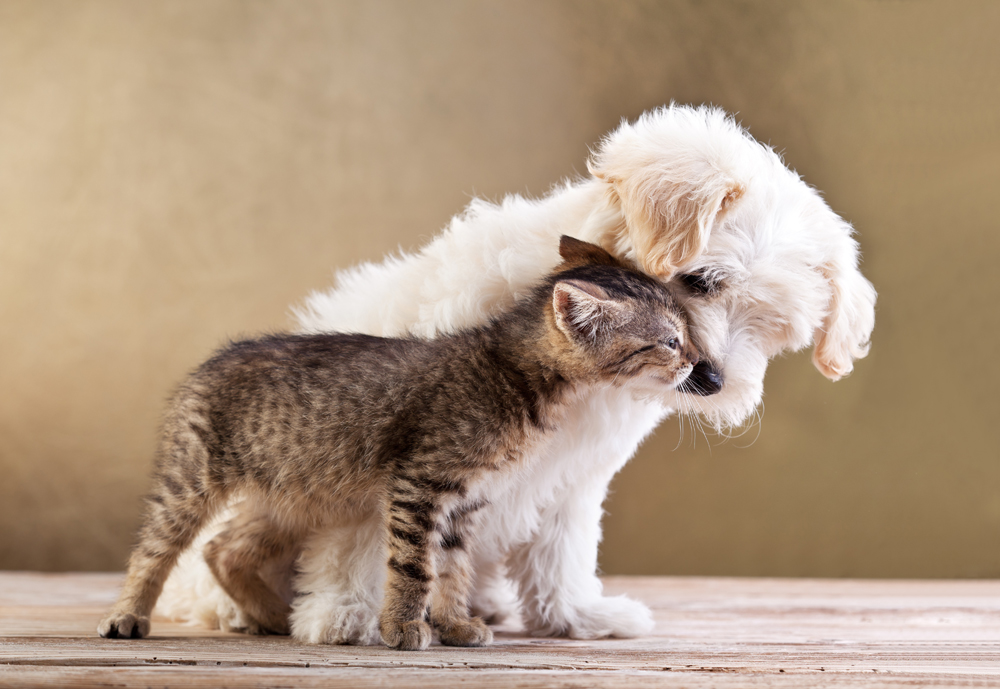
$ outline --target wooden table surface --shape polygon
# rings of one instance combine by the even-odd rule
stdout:
[[[154,618],[151,638],[140,640],[107,640],[96,637],[96,621],[116,597],[120,574],[0,573],[0,686],[303,687],[415,686],[439,688],[460,685],[472,687],[821,686],[1000,686],[1000,581],[889,581],[643,577],[610,577],[605,580],[608,593],[626,592],[652,606],[658,623],[654,635],[641,639],[584,641],[527,638],[513,629],[498,631],[493,647],[466,650],[435,645],[423,652],[397,652],[382,647],[308,646],[283,637],[255,637],[217,632]]]

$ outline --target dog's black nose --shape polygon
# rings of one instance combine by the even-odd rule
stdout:
[[[702,396],[712,395],[721,392],[723,385],[723,377],[721,373],[712,363],[703,358],[693,369],[691,373],[683,385],[685,391]]]

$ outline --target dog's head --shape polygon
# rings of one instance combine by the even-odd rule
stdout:
[[[850,227],[769,148],[760,144],[718,108],[672,106],[646,113],[636,123],[625,123],[603,141],[590,163],[590,171],[605,186],[607,206],[594,212],[590,222],[600,224],[604,245],[611,251],[638,264],[646,272],[672,282],[689,313],[693,339],[703,358],[675,403],[681,409],[697,411],[717,427],[740,424],[754,411],[763,394],[763,379],[770,357],[814,344],[813,362],[822,374],[835,381],[851,372],[854,359],[865,356],[874,322],[875,291],[858,269],[859,252]]]

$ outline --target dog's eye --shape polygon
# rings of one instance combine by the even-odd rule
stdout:
[[[710,296],[718,292],[720,285],[718,280],[707,273],[706,271],[701,270],[685,274],[680,275],[679,279],[687,289],[696,294]]]

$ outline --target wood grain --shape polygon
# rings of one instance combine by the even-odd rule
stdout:
[[[382,647],[308,646],[283,637],[247,637],[154,619],[152,637],[142,640],[106,640],[96,637],[97,619],[114,600],[121,577],[116,574],[47,574],[0,572],[0,686],[305,687],[411,686],[440,688],[462,684],[479,687],[803,686],[1000,686],[1000,581],[887,581],[616,577],[605,579],[608,594],[628,593],[652,606],[658,623],[654,635],[642,639],[585,641],[527,638],[512,627],[499,628],[494,646],[478,650],[432,646],[427,652],[397,652]]]

